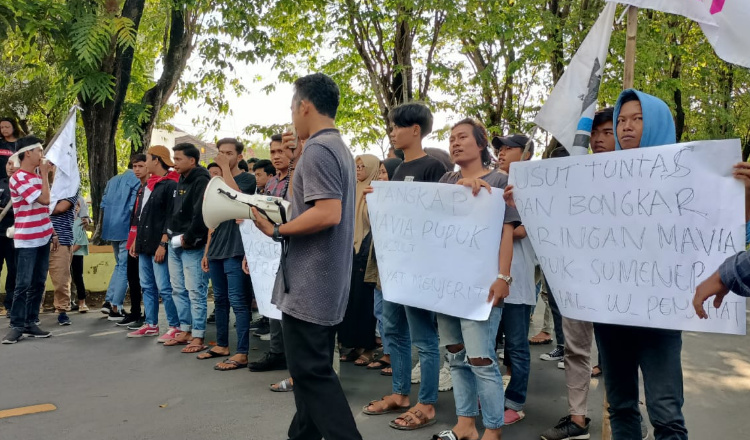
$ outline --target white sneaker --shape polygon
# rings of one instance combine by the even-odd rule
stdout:
[[[419,384],[421,381],[421,366],[419,360],[413,369],[412,368],[411,377],[411,383],[414,384]]]
[[[445,362],[440,371],[439,378],[438,390],[442,392],[449,391],[453,388],[452,384],[452,380],[449,365]]]
[[[565,368],[565,366],[564,361],[559,361],[557,364],[557,368],[560,369],[564,370]]]

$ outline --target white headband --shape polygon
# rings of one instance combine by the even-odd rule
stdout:
[[[10,156],[9,160],[13,162],[13,163],[16,168],[20,167],[20,162],[19,155],[24,152],[33,150],[37,148],[43,148],[41,144],[39,143],[35,143],[35,144],[24,147],[17,151],[12,155]]]

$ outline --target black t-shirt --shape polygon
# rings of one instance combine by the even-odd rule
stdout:
[[[0,178],[4,178],[8,177],[6,171],[6,165],[8,161],[10,156],[17,151],[17,146],[16,148],[17,141],[9,142],[4,139],[0,138]]]
[[[239,227],[234,219],[221,223],[214,231],[211,240],[207,256],[209,260],[226,259],[244,255],[244,249],[240,232]],[[256,187],[256,181],[254,175],[249,173],[244,172],[234,176],[234,180],[241,191],[246,194],[254,194]]]
[[[428,155],[411,161],[401,163],[396,169],[391,180],[392,181],[436,182],[438,182],[447,171],[442,162]]]

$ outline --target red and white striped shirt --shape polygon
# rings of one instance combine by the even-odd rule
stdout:
[[[16,248],[30,248],[43,246],[49,242],[54,230],[49,215],[49,207],[36,202],[42,192],[42,180],[39,175],[19,169],[10,177],[10,188],[15,220],[15,228],[14,243]]]

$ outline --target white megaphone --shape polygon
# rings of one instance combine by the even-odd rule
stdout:
[[[217,176],[212,178],[207,186],[204,194],[202,210],[204,222],[208,228],[213,229],[224,221],[236,219],[255,219],[250,208],[255,207],[259,213],[274,223],[278,224],[287,223],[290,204],[283,198],[261,195],[244,194],[233,189],[226,184],[222,177]]]

